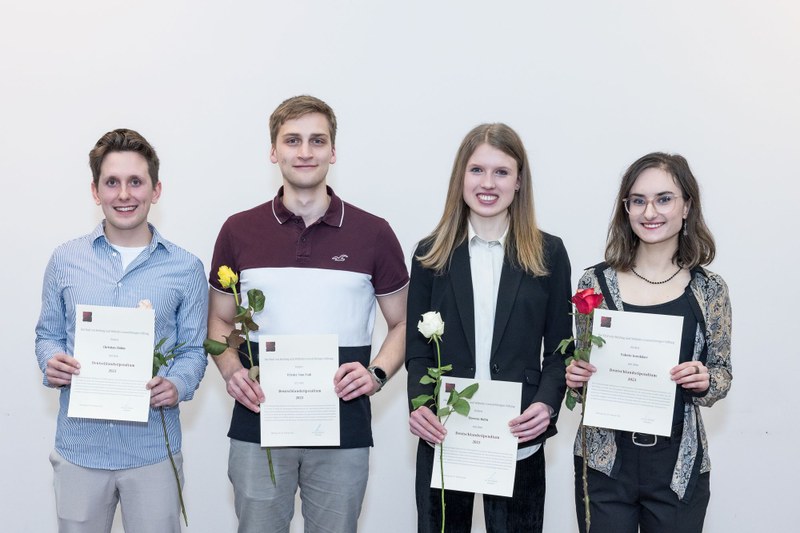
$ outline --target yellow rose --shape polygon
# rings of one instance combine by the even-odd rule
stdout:
[[[230,287],[235,285],[238,281],[238,275],[229,267],[224,265],[219,268],[218,273],[218,279],[221,286],[226,289]]]

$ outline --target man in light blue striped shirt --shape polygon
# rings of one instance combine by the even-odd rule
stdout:
[[[92,233],[60,245],[53,254],[44,276],[41,313],[36,329],[36,353],[45,386],[60,388],[60,404],[54,450],[50,458],[53,468],[59,529],[60,533],[108,533],[119,501],[123,522],[126,532],[180,532],[178,489],[168,456],[158,407],[163,407],[170,444],[182,482],[181,434],[178,403],[191,399],[204,374],[207,362],[202,343],[206,336],[207,290],[203,266],[199,259],[163,238],[147,220],[150,206],[158,201],[162,190],[158,175],[159,160],[152,146],[134,130],[120,129],[105,133],[90,153],[93,198],[103,211],[105,219]],[[176,355],[147,385],[151,395],[149,420],[145,423],[67,417],[72,376],[80,372],[80,360],[72,357],[75,335],[75,308],[81,304],[123,307],[134,307],[148,299],[155,311],[155,339],[166,339],[160,350],[164,353],[183,342]]]

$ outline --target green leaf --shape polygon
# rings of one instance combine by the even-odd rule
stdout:
[[[576,401],[575,397],[571,394],[568,393],[565,398],[565,403],[566,407],[570,410],[574,409],[576,405]]]
[[[591,335],[590,340],[592,344],[598,347],[602,347],[605,343],[605,341],[602,337],[593,335]]]
[[[451,369],[452,371],[452,364],[448,364],[441,367],[441,368],[442,373],[449,372]]]
[[[258,381],[259,374],[260,370],[258,366],[252,366],[248,371],[248,375],[250,379],[254,381]]]
[[[252,308],[254,312],[259,312],[263,310],[265,303],[265,297],[262,291],[258,289],[251,289],[247,291],[248,300],[249,304]]]
[[[247,308],[245,308],[241,306],[237,306],[236,309],[236,313],[233,319],[234,323],[239,322],[240,322],[242,318],[251,313],[251,311]]]
[[[418,408],[427,404],[434,399],[432,395],[419,395],[411,400],[413,410],[419,409]]]
[[[580,360],[589,361],[590,350],[580,348],[582,349],[575,349],[574,354],[575,359]]]
[[[431,376],[425,375],[420,378],[419,383],[427,385],[428,384],[432,384],[436,382],[436,379],[429,377]]]
[[[225,343],[210,339],[204,339],[203,346],[206,352],[213,356],[218,356],[222,354],[229,346]]]
[[[438,368],[434,367],[429,367],[427,370],[427,374],[433,378],[435,379],[439,377],[439,372]]]
[[[160,351],[160,349],[166,341],[167,339],[168,338],[164,337],[162,338],[161,338],[154,348],[154,351]]]
[[[224,337],[227,342],[227,346],[232,348],[237,349],[246,341],[241,331],[234,329],[229,336]]]
[[[456,391],[454,387],[450,392],[449,397],[448,395],[447,405],[452,405],[458,401],[459,397],[459,395],[457,391]]]
[[[565,359],[565,366],[569,366],[572,361],[575,360],[575,357],[571,356]]]
[[[258,324],[254,321],[250,315],[248,315],[241,321],[243,328],[249,331],[253,332],[259,330]]]
[[[472,398],[477,391],[479,387],[479,383],[475,383],[470,385],[461,391],[460,397],[468,399]]]
[[[462,398],[457,401],[453,406],[453,409],[458,413],[464,416],[468,415],[470,411],[470,405],[468,401]]]
[[[574,341],[574,337],[570,337],[569,339],[563,339],[559,344],[557,348],[557,352],[558,351],[563,355],[566,351],[570,344]]]
[[[452,411],[450,407],[442,407],[437,410],[437,416],[440,417],[444,417],[449,415]]]

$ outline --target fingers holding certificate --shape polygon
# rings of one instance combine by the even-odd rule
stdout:
[[[454,415],[447,418],[445,424],[447,428],[446,436],[441,445],[437,443],[431,482],[431,488],[441,488],[439,447],[443,446],[444,482],[446,489],[512,497],[516,468],[518,440],[509,428],[508,421],[518,416],[520,411],[521,383],[448,377],[442,377],[442,388],[446,391],[453,387],[459,391],[474,383],[480,383],[478,391],[470,401],[470,410],[467,416]],[[442,395],[442,406],[447,404],[447,395]]]
[[[593,349],[591,366],[596,368],[587,390],[584,421],[586,425],[627,431],[669,436],[671,431],[676,390],[671,371],[679,359],[683,318],[678,316],[625,312],[597,309],[594,316],[593,334],[605,338],[605,345]],[[588,368],[568,370],[567,377],[576,381],[589,372]]]
[[[265,397],[260,409],[261,429],[261,445],[270,447],[291,446],[336,446],[340,445],[339,399],[334,389],[332,378],[339,366],[338,335],[261,335],[259,353],[261,385]]]
[[[83,362],[80,373],[72,375],[68,416],[73,417],[144,422],[148,420],[150,404],[150,392],[146,386],[152,377],[152,366],[155,316],[153,310],[99,306],[77,305],[76,311],[75,342],[74,346],[75,358]]]

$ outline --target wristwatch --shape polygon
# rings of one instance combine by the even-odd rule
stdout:
[[[376,392],[380,391],[389,379],[385,371],[381,368],[377,366],[369,366],[368,370],[375,380],[378,382],[379,386]]]

